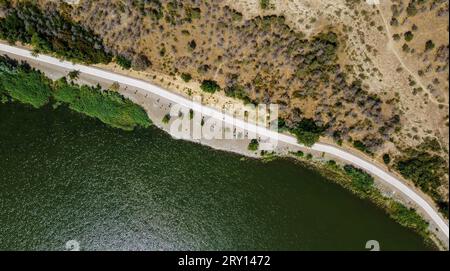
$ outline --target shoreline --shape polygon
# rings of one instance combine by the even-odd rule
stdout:
[[[135,103],[143,107],[156,127],[170,134],[169,125],[161,122],[174,103],[162,97],[138,88],[120,86],[118,92]],[[244,156],[261,159],[265,158],[258,153],[247,150],[250,140],[240,140],[236,141],[230,140],[187,140],[192,142],[208,146],[214,149],[236,153]],[[302,151],[306,153],[312,153],[314,157],[319,157],[317,161],[336,160],[336,156],[326,155],[322,152],[317,150],[313,150],[292,145],[280,141],[276,149],[277,156],[289,156],[291,152]],[[55,68],[27,58],[26,61],[33,67],[43,72],[50,78],[54,80],[67,75],[70,70],[62,70],[59,68]],[[114,81],[92,76],[81,72],[79,80],[76,83],[91,85],[100,84],[103,88],[108,89],[114,82]],[[391,195],[409,207],[415,207],[423,217],[424,213],[420,212],[421,208],[417,208],[410,200],[401,193],[395,193]],[[384,182],[375,177],[377,189],[379,185],[384,186],[386,191],[395,191]],[[442,232],[435,232],[437,238],[446,241],[439,247],[448,247],[448,240],[443,236]],[[434,223],[430,223],[430,233],[434,230],[431,226]],[[340,164],[345,164],[345,161],[338,160]],[[371,161],[374,165],[379,166],[376,162]],[[22,57],[14,56],[15,59],[20,59]],[[306,160],[301,162],[309,164]],[[390,170],[388,174],[394,174]]]

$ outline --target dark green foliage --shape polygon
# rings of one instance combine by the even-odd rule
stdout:
[[[278,118],[278,128],[279,130],[283,130],[287,128],[286,122],[285,119],[281,118]]]
[[[116,92],[103,90],[99,87],[80,86],[68,83],[65,79],[61,79],[55,82],[54,87],[53,96],[56,101],[67,104],[71,109],[89,116],[95,118],[99,119],[110,126],[126,130],[132,130],[139,126],[144,127],[149,127],[151,124],[145,111],[139,106],[133,103]]]
[[[132,130],[139,126],[144,127],[148,127],[151,123],[145,111],[139,106],[133,103],[116,92],[100,90],[100,87],[79,86],[75,84],[69,83],[64,78],[57,81],[53,82],[38,71],[30,68],[28,64],[24,63],[19,63],[6,57],[0,57],[0,94],[22,103],[30,104],[37,108],[44,106],[53,100],[58,104],[62,103],[67,105],[74,110],[100,120],[108,125],[126,130]]]
[[[32,105],[33,107],[38,108],[48,103],[51,95],[51,81],[45,77],[42,73],[33,69],[28,65],[24,63],[20,63],[7,57],[0,57],[0,92],[15,100],[19,101],[23,103]]]
[[[91,31],[85,29],[78,24],[71,21],[56,11],[47,10],[43,11],[36,5],[27,1],[18,3],[17,6],[8,8],[6,17],[0,19],[0,38],[13,42],[19,41],[25,43],[31,44],[35,50],[48,53],[51,52],[59,56],[75,61],[81,61],[89,64],[94,63],[107,63],[111,61],[111,56],[106,53],[101,39]]]
[[[409,150],[407,156],[397,160],[396,167],[401,174],[406,178],[410,179],[425,192],[430,194],[436,198],[438,197],[437,189],[441,184],[441,177],[445,175],[447,170],[445,160],[439,156],[428,153],[429,152],[414,150]]]
[[[417,13],[418,12],[415,4],[414,1],[411,1],[407,8],[407,12],[408,16],[415,16]]]
[[[251,103],[252,101],[248,95],[243,87],[239,85],[236,84],[225,88],[225,94],[229,97],[231,97],[243,100],[246,103]]]
[[[397,202],[392,202],[392,203],[389,209],[390,216],[400,224],[406,227],[411,228],[420,233],[427,233],[428,223],[421,218],[414,209],[409,209],[403,205]]]
[[[390,155],[387,153],[383,155],[383,160],[386,165],[389,165],[391,161]]]
[[[163,124],[167,124],[169,123],[171,119],[171,115],[169,114],[167,114],[163,117],[162,122]]]
[[[68,76],[71,80],[75,80],[78,79],[79,75],[80,75],[80,71],[76,70],[72,71],[71,70],[68,74]]]
[[[404,37],[407,42],[411,41],[414,37],[414,35],[411,31],[407,31],[404,35]]]
[[[267,9],[271,8],[271,5],[270,0],[259,0],[260,4],[260,7],[263,9]]]
[[[196,42],[194,41],[196,40],[191,40],[188,44],[190,49],[193,50],[195,50],[197,46]]]
[[[373,177],[368,174],[362,170],[354,167],[355,166],[349,165],[345,165],[344,168],[345,172],[351,177],[352,181],[352,186],[358,191],[366,193],[370,192],[373,188],[374,181]]]
[[[190,82],[192,80],[192,76],[191,75],[186,73],[182,73],[181,76],[182,80],[186,82]]]
[[[435,45],[432,40],[428,40],[425,45],[425,51],[429,51],[435,48]]]
[[[300,143],[305,145],[306,146],[312,146],[318,141],[324,130],[324,127],[317,126],[313,119],[303,119],[303,120],[298,123],[297,123],[295,127],[291,129],[291,132],[295,134],[299,142]]]
[[[185,7],[185,11],[186,21],[191,22],[196,19],[200,19],[201,15],[201,10],[198,8],[192,8],[188,6],[189,7]]]
[[[444,216],[448,219],[449,215],[449,203],[448,199],[444,200],[442,199],[437,202],[437,204],[439,209]]]
[[[336,33],[331,32],[322,33],[315,38],[312,42],[312,47],[301,57],[305,59],[303,64],[297,72],[297,76],[301,78],[310,75],[321,72],[331,71],[334,69],[337,56],[338,42]]]
[[[368,154],[372,155],[372,153],[362,141],[358,140],[357,140],[353,142],[353,146],[357,149]]]
[[[142,15],[147,16],[148,16],[154,20],[157,21],[164,17],[164,14],[163,7],[160,0],[133,0],[132,3],[133,5],[138,7]]]
[[[253,151],[257,151],[259,148],[259,141],[256,139],[252,139],[250,143],[249,142],[248,150]]]
[[[128,70],[129,69],[131,68],[132,61],[125,57],[121,55],[118,55],[116,58],[116,63],[124,69]]]
[[[201,85],[201,89],[206,92],[211,93],[215,93],[215,92],[220,90],[220,86],[218,85],[216,81],[210,80],[204,80]]]

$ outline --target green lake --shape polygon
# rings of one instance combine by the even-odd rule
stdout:
[[[175,140],[157,128],[143,129],[127,132],[107,127],[98,121],[61,108],[55,110],[50,107],[37,110],[23,105],[9,103],[0,105],[0,250],[64,250],[67,240],[77,240],[82,250],[364,250],[368,240],[378,240],[382,250],[430,250],[421,237],[390,219],[383,211],[367,201],[359,199],[349,192],[318,174],[292,161],[281,159],[267,163],[212,149],[188,142]]]

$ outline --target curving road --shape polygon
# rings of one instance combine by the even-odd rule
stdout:
[[[308,148],[299,144],[295,137],[275,132],[263,127],[258,126],[236,119],[217,110],[194,102],[188,99],[147,82],[118,74],[91,67],[85,65],[75,64],[52,57],[44,55],[33,56],[29,50],[7,45],[0,43],[0,52],[6,53],[52,65],[53,66],[70,70],[77,70],[83,73],[96,77],[116,82],[141,89],[149,92],[169,100],[184,107],[191,108],[195,111],[200,112],[204,115],[223,120],[226,123],[251,132],[292,145],[303,148]],[[407,186],[400,180],[374,164],[335,146],[319,143],[310,148],[310,149],[328,154],[339,158],[368,172],[377,177],[382,181],[394,187],[422,209],[444,234],[448,243],[449,235],[449,227],[446,222],[432,206],[411,188]]]

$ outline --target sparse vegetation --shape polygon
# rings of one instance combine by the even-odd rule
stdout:
[[[263,9],[270,9],[271,7],[271,3],[270,1],[272,0],[259,0],[260,6]]]

